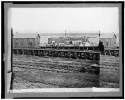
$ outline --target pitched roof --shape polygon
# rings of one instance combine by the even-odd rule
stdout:
[[[101,38],[111,38],[115,35],[116,39],[117,38],[115,34],[101,34],[100,37]]]
[[[116,42],[117,43],[119,43],[119,34],[116,34],[117,37]]]
[[[17,33],[15,34],[14,34],[13,38],[36,38],[38,35],[40,38],[39,34],[33,33],[25,34]]]

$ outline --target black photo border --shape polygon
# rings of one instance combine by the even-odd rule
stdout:
[[[1,1],[1,23],[1,41],[2,45],[1,49],[2,53],[1,60],[2,60],[1,67],[1,87],[2,98],[39,98],[46,99],[48,98],[53,99],[57,99],[61,98],[66,99],[75,99],[84,98],[96,99],[96,98],[100,99],[107,98],[107,99],[114,98],[124,98],[124,41],[123,43],[124,39],[124,1],[86,1]],[[12,8],[35,7],[41,7],[42,4],[42,7],[57,7],[61,6],[68,7],[77,7],[75,6],[83,7],[81,6],[88,7],[93,7],[91,6],[100,7],[117,7],[118,4],[119,10],[119,44],[120,48],[119,50],[120,66],[120,92],[117,93],[113,92],[107,92],[109,93],[104,92],[98,93],[100,92],[90,92],[84,93],[86,92],[78,93],[69,93],[71,92],[63,93],[7,93],[7,64],[8,62],[6,61],[7,57],[7,51],[8,47],[7,40],[9,38],[7,34],[7,9]],[[12,59],[12,55],[11,53],[11,57]],[[10,30],[11,32],[11,29]]]

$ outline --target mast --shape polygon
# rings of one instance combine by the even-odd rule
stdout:
[[[100,40],[100,29],[99,31],[99,42]]]

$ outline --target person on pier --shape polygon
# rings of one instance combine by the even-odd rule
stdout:
[[[99,50],[101,53],[102,55],[104,52],[104,46],[102,42],[100,41],[99,40],[99,45],[98,46]]]

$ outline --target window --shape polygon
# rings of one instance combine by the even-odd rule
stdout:
[[[106,42],[108,42],[108,39],[106,39]]]
[[[106,46],[108,46],[108,42],[107,41]]]
[[[16,39],[16,42],[18,42],[18,39]]]

